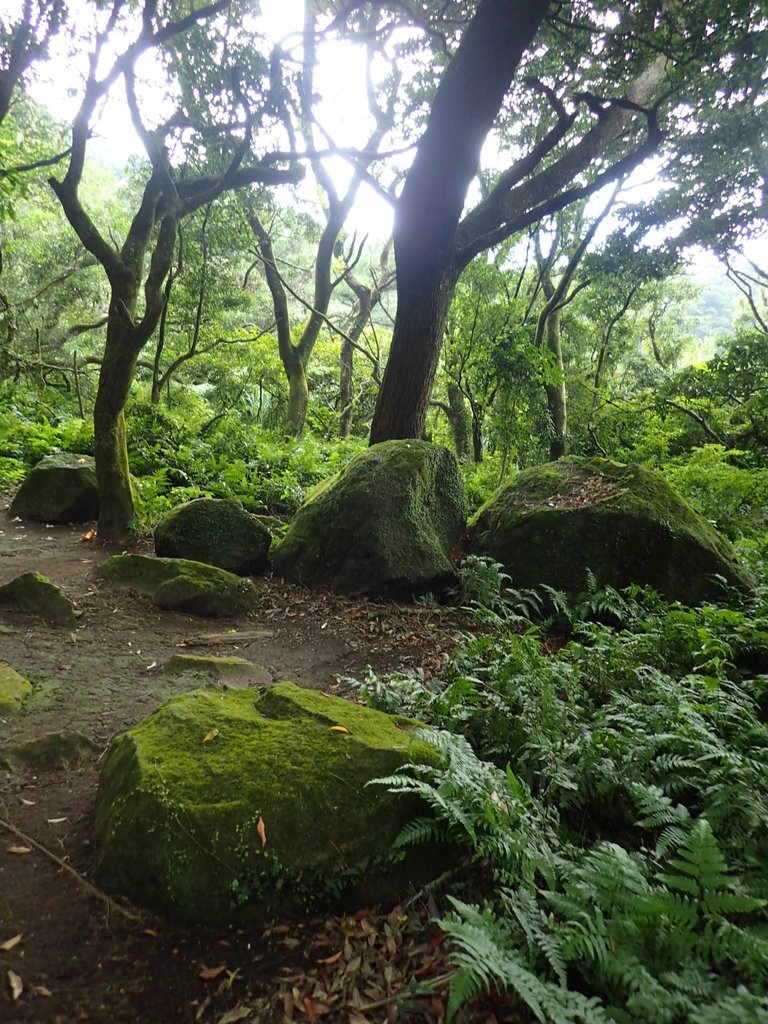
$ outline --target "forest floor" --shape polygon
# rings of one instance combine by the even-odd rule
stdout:
[[[433,894],[416,894],[395,907],[348,908],[345,916],[276,922],[266,933],[180,927],[90,887],[92,817],[100,766],[112,737],[146,717],[165,697],[201,685],[200,676],[164,677],[159,668],[176,652],[239,655],[265,667],[273,677],[334,693],[350,693],[344,677],[362,678],[369,664],[377,674],[415,666],[438,672],[457,630],[465,625],[460,612],[447,608],[374,603],[307,591],[268,576],[257,581],[263,596],[257,611],[236,620],[206,620],[158,610],[146,597],[114,590],[94,575],[94,568],[111,553],[95,540],[83,540],[84,526],[58,526],[10,521],[7,496],[0,498],[0,585],[24,571],[41,571],[61,587],[83,613],[76,630],[70,631],[4,612],[0,629],[0,659],[33,681],[34,691],[19,713],[0,718],[0,750],[53,732],[77,731],[93,742],[93,751],[78,765],[0,772],[0,1020],[6,1024],[100,1022],[233,1024],[243,1022],[319,1021],[359,1024],[399,1020],[436,1022],[443,1019],[448,975],[440,934],[428,920],[439,908]],[[519,1019],[484,1006],[472,1019],[485,1022]],[[414,1000],[408,997],[416,982],[422,987]],[[149,541],[136,549],[151,553]]]

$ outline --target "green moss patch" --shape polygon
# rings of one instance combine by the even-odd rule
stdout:
[[[3,749],[0,753],[0,761],[13,771],[18,771],[29,768],[64,767],[76,765],[87,759],[97,749],[95,743],[83,734],[76,732],[55,732],[46,734],[28,742]]]
[[[34,616],[56,624],[72,627],[76,625],[80,614],[71,600],[65,596],[59,587],[41,573],[31,572],[22,574],[0,588],[0,606]]]
[[[719,534],[674,491],[661,474],[634,464],[624,465],[607,460],[570,458],[522,472],[480,509],[469,525],[471,548],[502,563],[516,586],[534,586],[545,583],[573,596],[585,591],[588,569],[601,585],[623,588],[633,583],[652,586],[674,600],[693,605],[722,593],[724,584],[748,591],[752,585],[729,542]]]
[[[99,498],[94,460],[91,456],[56,453],[42,459],[31,471],[23,482],[10,507],[10,516],[51,523],[84,522],[97,519],[99,514]]]
[[[265,921],[275,914],[300,910],[314,898],[323,902],[353,887],[365,900],[367,882],[378,884],[388,877],[391,897],[407,876],[407,861],[396,877],[373,867],[386,861],[390,844],[414,809],[406,802],[366,782],[396,770],[409,758],[409,736],[417,724],[285,683],[266,689],[204,689],[170,699],[136,728],[114,740],[102,772],[96,810],[97,876],[101,884],[185,919],[209,922]]]
[[[180,654],[172,656],[162,670],[169,675],[197,674],[206,675],[218,680],[229,681],[248,681],[251,686],[267,685],[272,682],[271,674],[263,667],[243,658],[232,656],[211,656],[187,654]]]
[[[222,569],[187,559],[159,558],[137,555],[117,555],[107,560],[99,569],[102,576],[115,585],[128,588],[150,596],[159,607],[209,617],[232,616],[246,613],[256,606],[259,592],[252,583]]]
[[[0,662],[0,714],[15,712],[19,710],[24,700],[32,691],[32,685],[25,677],[6,664]]]
[[[290,580],[312,587],[328,586],[342,593],[402,597],[443,590],[456,580],[451,555],[463,533],[466,516],[464,485],[454,456],[444,448],[422,441],[396,441],[381,443],[355,455],[339,473],[315,487],[297,513],[282,541],[273,545],[272,558],[275,570]]]
[[[243,509],[237,502],[227,499],[197,499],[172,510],[158,525],[154,535],[155,551],[158,556],[189,559],[213,565],[239,575],[251,575],[261,573],[267,567],[271,533],[256,517]]]

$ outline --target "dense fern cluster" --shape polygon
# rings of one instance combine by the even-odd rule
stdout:
[[[421,794],[431,811],[402,834],[404,844],[436,837],[457,843],[493,867],[493,884],[482,907],[453,899],[453,911],[439,922],[450,941],[456,968],[450,1014],[476,994],[500,986],[515,992],[534,1020],[545,1022],[620,1022],[624,1024],[768,1024],[768,728],[765,723],[768,678],[754,670],[768,664],[768,634],[762,609],[688,608],[663,605],[650,595],[624,595],[632,626],[619,631],[596,623],[582,624],[572,640],[553,655],[547,653],[537,629],[464,638],[441,683],[417,677],[367,681],[370,701],[419,716],[434,727],[425,734],[440,754],[437,765],[419,765],[382,782],[392,789]]]

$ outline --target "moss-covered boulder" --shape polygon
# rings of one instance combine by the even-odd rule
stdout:
[[[157,558],[139,555],[116,555],[107,560],[98,571],[110,583],[148,595],[160,608],[211,617],[231,616],[247,613],[257,604],[258,591],[252,583],[217,567],[186,559]]]
[[[23,482],[10,507],[10,516],[51,523],[84,522],[99,519],[99,498],[94,459],[89,456],[57,453],[46,457],[35,465]]]
[[[22,675],[5,663],[0,663],[0,715],[15,712],[19,710],[24,700],[32,691],[32,684]]]
[[[312,587],[327,586],[344,594],[404,597],[442,590],[456,579],[451,556],[462,535],[466,519],[466,503],[463,480],[452,452],[422,440],[395,440],[379,444],[355,455],[339,473],[313,488],[292,521],[283,540],[272,547],[273,568],[287,579]]]
[[[22,574],[0,587],[0,606],[34,616],[56,624],[71,627],[76,625],[80,614],[71,600],[64,594],[60,588],[44,575],[38,572],[28,572]]]
[[[253,575],[263,572],[267,566],[271,534],[258,518],[244,510],[237,502],[226,499],[207,499],[201,498],[175,508],[158,524],[154,534],[155,551],[158,556],[189,559],[213,565],[239,575]]]
[[[251,686],[269,685],[273,680],[271,674],[267,669],[244,658],[233,656],[220,656],[185,654],[178,654],[171,657],[163,668],[164,674],[176,676],[189,674],[209,676],[216,680],[232,684],[245,683]]]
[[[93,754],[97,748],[95,742],[79,732],[66,731],[48,733],[29,741],[0,750],[0,763],[15,772],[30,769],[74,766],[80,764]]]
[[[503,565],[517,588],[547,584],[573,596],[585,591],[588,569],[600,585],[610,585],[618,589],[634,584],[648,585],[661,591],[669,599],[695,605],[722,592],[722,582],[747,592],[752,586],[730,543],[684,501],[660,474],[635,464],[624,465],[603,459],[569,458],[521,472],[483,506],[469,524],[471,550],[492,557]]]
[[[365,786],[370,779],[395,772],[409,757],[409,735],[418,724],[286,683],[259,690],[206,689],[171,698],[146,720],[113,741],[100,778],[95,821],[97,855],[96,874],[100,884],[178,917],[210,924],[268,920],[272,915],[298,910],[314,898],[326,904],[353,885],[363,900],[370,895],[364,883],[389,879],[397,891],[395,878],[380,865],[412,808],[379,786]],[[400,863],[400,884],[409,869]]]

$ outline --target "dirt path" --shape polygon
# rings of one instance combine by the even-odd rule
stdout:
[[[344,693],[339,677],[363,675],[368,664],[379,673],[414,665],[437,668],[459,622],[454,612],[374,604],[308,592],[267,577],[256,581],[264,595],[257,611],[238,620],[208,620],[161,612],[142,596],[114,591],[94,574],[94,568],[110,554],[95,542],[81,540],[85,528],[12,522],[4,500],[0,500],[0,585],[24,571],[39,570],[61,586],[83,612],[77,629],[70,631],[4,612],[0,620],[0,658],[31,680],[34,692],[18,714],[0,718],[0,749],[66,729],[84,733],[95,746],[80,766],[0,772],[0,891],[0,1021],[15,1024],[26,1022],[210,1022],[272,1019],[263,1007],[274,1006],[279,977],[307,971],[307,952],[328,922],[285,924],[267,944],[260,935],[183,930],[147,916],[128,922],[24,837],[30,837],[86,879],[90,864],[90,823],[100,763],[113,735],[141,720],[167,696],[201,685],[201,678],[163,676],[162,666],[173,653],[190,651],[243,656],[266,668],[274,679],[290,679],[309,687]],[[365,1020],[388,1020],[390,1004],[382,1009]],[[213,977],[200,976],[207,968],[227,966]],[[323,1020],[353,1019],[330,1011]],[[202,636],[216,633],[218,641],[203,643]]]

